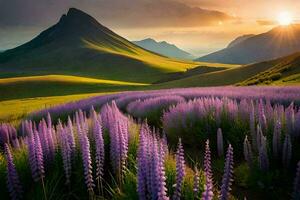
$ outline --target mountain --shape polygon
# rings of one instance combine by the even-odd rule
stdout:
[[[42,75],[50,75],[54,74],[59,75],[77,76],[129,82],[150,83],[160,79],[163,74],[173,72],[183,71],[187,68],[196,66],[196,63],[175,60],[154,53],[144,49],[130,42],[99,23],[94,18],[80,10],[71,7],[68,12],[60,18],[59,22],[41,33],[36,37],[30,41],[16,48],[0,53],[0,77],[6,77]]]
[[[265,61],[289,55],[298,51],[300,51],[300,40],[298,39],[300,36],[300,24],[294,24],[287,26],[279,26],[274,28],[268,32],[249,37],[243,38],[238,38],[226,48],[221,50],[196,59],[197,61],[212,62],[230,63],[241,64],[246,64]]]
[[[172,44],[168,43],[165,41],[158,42],[153,39],[149,38],[146,39],[138,41],[133,41],[133,43],[141,47],[150,51],[155,52],[162,55],[173,58],[183,59],[187,59],[187,60],[195,58],[194,57],[194,56],[187,52],[183,50]]]
[[[248,35],[243,35],[238,37],[228,44],[227,48],[233,47],[234,46],[242,42],[251,37],[256,36],[253,34],[246,34]]]

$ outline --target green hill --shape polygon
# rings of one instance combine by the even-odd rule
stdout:
[[[278,61],[279,60],[273,60],[271,61],[263,62],[255,64],[247,65],[239,67],[229,68],[224,70],[196,75],[181,79],[164,83],[161,84],[156,87],[160,88],[184,87],[193,87],[212,86],[233,85],[243,81],[261,72],[269,69],[275,65]]]
[[[289,56],[282,58],[278,59],[274,65],[270,68],[255,75],[247,79],[240,83],[238,84],[241,85],[253,85],[264,84],[285,85],[289,85],[300,84],[300,53],[296,53]]]
[[[247,85],[270,84],[279,84],[283,85],[292,84],[296,84],[300,83],[300,53],[296,53],[291,55],[273,60],[252,64],[239,67],[231,68],[219,71],[207,73],[191,76],[190,77],[164,83],[157,86],[160,88],[183,87],[213,86],[230,85]]]
[[[93,18],[87,14],[72,7],[66,15],[62,16],[58,23],[43,32],[35,38],[27,43],[18,47],[4,52],[0,54],[0,77],[9,77],[57,74],[90,77],[111,80],[147,83],[155,82],[165,73],[181,71],[196,66],[196,63],[176,60],[171,59],[151,52],[141,48],[123,38],[99,23]]]
[[[149,84],[144,84],[132,82],[118,81],[107,80],[101,79],[97,79],[74,76],[58,75],[45,75],[43,76],[20,77],[12,78],[6,78],[0,79],[0,92],[1,90],[0,101],[5,100],[25,98],[36,97],[59,96],[77,94],[91,93],[104,92],[111,92],[127,90],[135,90],[143,86],[147,86]]]

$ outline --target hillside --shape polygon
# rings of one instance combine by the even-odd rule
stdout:
[[[294,25],[276,27],[269,31],[265,33],[260,34],[250,37],[238,42],[233,45],[230,45],[226,48],[221,50],[202,57],[196,59],[197,61],[210,62],[214,62],[242,64],[246,64],[260,62],[277,58],[289,55],[296,52],[300,51],[300,42],[298,38],[300,37],[300,24],[292,24]]]
[[[192,62],[185,62],[172,59],[156,54],[139,47],[118,35],[109,29],[99,23],[93,18],[87,14],[75,8],[71,8],[66,15],[62,16],[58,23],[43,32],[35,38],[27,43],[18,47],[4,52],[0,54],[0,77],[7,77],[41,75],[57,74],[90,77],[111,80],[147,83],[154,82],[159,79],[162,74],[172,72],[183,71],[187,68],[197,65]]]
[[[262,72],[272,68],[272,67],[281,62],[281,59],[273,60],[254,64],[246,65],[240,67],[230,68],[224,70],[207,73],[201,74],[196,75],[181,79],[167,82],[166,83],[162,83],[156,86],[158,88],[162,88],[185,87],[195,87],[218,86],[233,85],[244,81]]]
[[[253,34],[246,34],[248,35],[243,35],[238,37],[229,43],[227,47],[228,48],[234,47],[236,45],[242,42],[251,37],[256,36]]]
[[[253,76],[238,84],[241,85],[252,85],[265,84],[286,85],[300,84],[300,53],[295,53],[295,54],[279,59],[272,67]]]
[[[153,39],[149,38],[146,39],[138,41],[133,41],[133,43],[141,47],[150,51],[155,52],[162,55],[173,58],[189,60],[194,58],[194,56],[187,52],[181,49],[176,46],[165,41],[158,42]]]
[[[147,84],[136,83],[134,82],[116,81],[90,78],[74,76],[58,75],[45,75],[41,76],[21,77],[12,78],[8,78],[0,79],[0,89],[1,93],[0,97],[0,101],[5,100],[25,98],[38,97],[57,96],[77,94],[91,93],[104,92],[111,92],[129,90],[135,90],[143,86],[147,86]]]

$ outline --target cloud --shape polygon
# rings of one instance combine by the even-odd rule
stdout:
[[[191,27],[216,25],[220,21],[229,21],[235,18],[223,12],[205,9],[198,7],[193,7],[181,1],[173,0],[96,0],[84,0],[28,0],[24,1],[18,0],[12,0],[6,1],[0,0],[0,26],[38,26],[53,23],[59,18],[61,14],[65,13],[69,7],[76,7],[84,10],[108,26],[121,27]]]
[[[279,23],[277,21],[273,20],[257,20],[256,23],[262,26],[271,26],[276,25]]]

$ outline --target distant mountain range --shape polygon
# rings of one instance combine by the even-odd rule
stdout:
[[[135,44],[143,48],[162,55],[173,58],[184,59],[194,59],[195,57],[189,53],[181,49],[176,46],[165,41],[158,42],[151,38],[148,38],[143,40],[137,41],[131,41]]]
[[[31,41],[13,49],[0,53],[0,77],[26,76],[55,74],[90,77],[103,79],[149,83],[157,81],[166,73],[182,71],[190,67],[197,66],[192,62],[177,61],[157,54],[144,49],[130,42],[99,23],[94,18],[80,10],[71,7],[66,15],[62,16],[58,23],[44,31]]]
[[[256,35],[247,35],[239,37],[230,43],[226,48],[221,50],[196,59],[197,61],[212,62],[226,63],[237,64],[246,64],[264,61],[273,59],[288,55],[296,52],[300,51],[300,25],[296,24],[286,26],[279,26],[274,28],[268,32]]]

